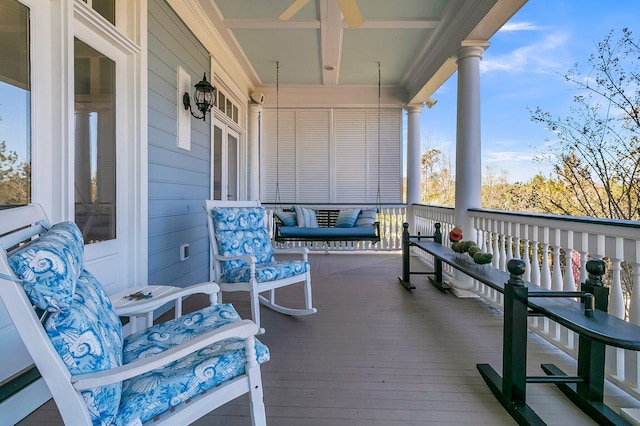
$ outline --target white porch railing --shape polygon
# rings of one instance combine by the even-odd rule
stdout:
[[[364,209],[379,210],[376,220],[380,222],[380,231],[381,241],[375,244],[369,241],[342,241],[320,242],[297,242],[277,243],[279,247],[297,247],[304,246],[311,250],[334,251],[392,251],[401,250],[402,225],[406,220],[406,205],[402,204],[383,204],[379,206],[374,204],[318,204],[296,203],[296,204],[312,209],[334,209],[334,210],[359,208]],[[269,213],[272,213],[275,207],[273,204],[261,203]],[[290,208],[290,204],[285,204],[286,208]],[[273,224],[271,224],[270,229],[274,229]]]
[[[493,266],[506,272],[506,262],[511,258],[522,258],[527,267],[526,280],[552,290],[574,291],[587,278],[586,261],[590,258],[600,258],[606,261],[609,269],[604,284],[610,288],[609,313],[640,326],[640,223],[634,222],[535,214],[515,213],[474,209],[469,211],[477,234],[463,238],[474,240],[485,251],[493,254]],[[611,347],[607,351],[607,365],[609,378],[640,400],[640,353]],[[454,226],[454,209],[432,206],[414,205],[415,231],[424,234],[433,234],[433,223],[440,222],[445,237]],[[530,322],[530,328],[575,357],[577,353],[577,339],[574,333],[545,318],[532,318]],[[502,308],[503,302],[501,294],[476,281],[473,291],[498,308]],[[416,255],[427,256],[421,251],[416,251]],[[443,244],[449,244],[448,238],[443,238]],[[444,270],[453,277],[453,270]]]

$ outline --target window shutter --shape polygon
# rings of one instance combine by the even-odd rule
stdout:
[[[334,114],[335,122],[335,203],[367,202],[367,156],[365,131],[367,118],[366,110],[336,110]]]
[[[378,147],[378,109],[280,109],[278,116],[279,126],[279,139],[276,147],[277,126],[275,109],[263,110],[263,130],[261,175],[262,185],[262,201],[266,203],[276,203],[275,185],[279,182],[280,204],[292,204],[297,202],[316,203],[373,203],[377,202],[378,171],[380,175],[380,202],[385,203],[400,203],[402,199],[402,109],[381,109],[380,114],[380,143]]]
[[[330,121],[329,110],[305,110],[297,112],[297,167],[297,202],[327,202],[330,198],[330,152],[329,137]]]

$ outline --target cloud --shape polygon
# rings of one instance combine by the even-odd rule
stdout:
[[[535,158],[535,153],[522,152],[514,151],[497,151],[493,152],[489,152],[483,155],[485,163],[502,163],[500,164],[518,162],[531,161]]]
[[[537,30],[541,29],[541,28],[532,23],[528,22],[507,22],[498,32],[505,32],[524,31],[528,31]]]
[[[566,58],[568,57],[562,51],[569,38],[568,33],[561,31],[554,32],[545,34],[543,38],[535,41],[527,45],[523,46],[501,55],[492,56],[490,49],[485,55],[480,64],[480,70],[485,73],[495,71],[510,72],[549,73],[567,69]]]

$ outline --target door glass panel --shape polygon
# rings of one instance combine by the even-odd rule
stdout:
[[[112,24],[115,25],[115,0],[84,0],[84,2],[90,5],[95,11],[106,19]]]
[[[31,179],[30,88],[29,9],[16,0],[0,0],[0,71],[0,208],[24,205],[31,201]]]
[[[238,166],[237,168],[238,160],[238,139],[234,135],[230,134],[228,136],[228,158],[227,191],[227,200],[237,200],[237,186]]]
[[[76,38],[74,45],[75,61],[74,79],[75,85],[75,221],[83,232],[85,243],[93,243],[116,238],[115,214],[116,210],[115,161],[116,150],[115,125],[115,62]]]
[[[214,126],[213,157],[213,200],[222,200],[222,137],[223,132],[221,128],[217,126]]]

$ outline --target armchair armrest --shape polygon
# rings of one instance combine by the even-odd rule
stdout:
[[[160,353],[140,359],[125,365],[92,373],[73,375],[71,381],[75,389],[83,390],[106,385],[122,381],[162,367],[214,343],[231,338],[237,338],[244,339],[253,338],[258,331],[256,324],[250,320],[242,320],[237,322],[225,325],[205,333],[177,346]]]
[[[214,260],[221,261],[242,260],[250,264],[255,264],[257,261],[256,257],[251,255],[228,256],[219,255],[213,255]]]

